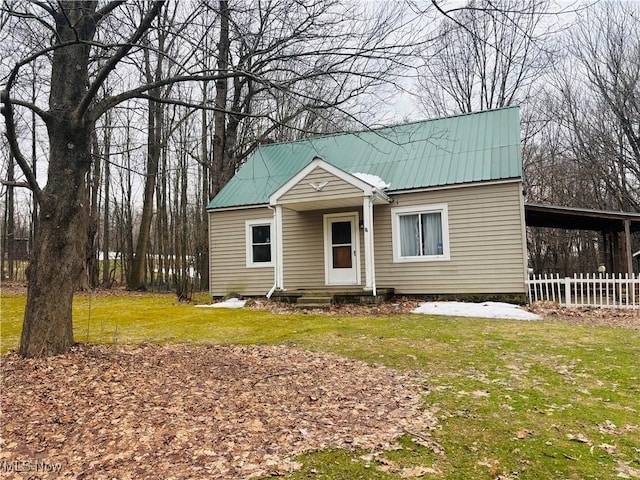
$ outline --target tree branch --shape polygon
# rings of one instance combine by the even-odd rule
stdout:
[[[131,49],[135,43],[137,43],[150,26],[164,4],[164,0],[158,0],[153,2],[152,8],[147,13],[134,33],[128,42],[121,46],[117,52],[112,56],[104,67],[97,73],[95,81],[91,85],[78,106],[74,113],[75,121],[79,122],[85,114],[98,91],[106,80],[109,74],[115,69],[117,65]]]
[[[109,3],[97,11],[94,15],[95,20],[96,24],[100,23],[102,19],[108,15],[119,6],[125,3],[127,0],[116,0]]]
[[[51,118],[51,114],[48,112],[41,109],[35,105],[31,103],[20,100],[13,99],[10,100],[12,104],[24,107],[30,110],[40,117],[45,123]]]
[[[54,16],[56,12],[51,8],[51,6],[41,1],[31,0],[31,2],[44,10],[51,15]]]
[[[7,186],[16,187],[22,187],[26,188],[31,189],[31,186],[26,182],[10,181],[2,179],[0,179],[0,184]]]
[[[226,74],[204,75],[189,75],[172,77],[143,85],[139,87],[114,96],[108,97],[103,100],[91,109],[91,119],[96,120],[108,110],[130,99],[137,98],[144,98],[145,92],[160,87],[172,84],[193,81],[214,81],[219,79],[230,78],[246,75],[246,72],[231,72]]]
[[[7,12],[10,16],[27,19],[31,19],[36,21],[52,32],[55,36],[56,32],[54,28],[40,17],[32,13],[24,12],[19,12],[14,10],[10,10],[0,6],[0,11]],[[49,13],[53,15],[53,11],[46,5],[34,1],[33,3],[45,9]]]
[[[27,182],[34,193],[34,197],[40,205],[43,199],[43,193],[39,186],[35,175],[28,162],[20,150],[17,138],[14,117],[13,105],[9,95],[9,89],[0,92],[0,102],[3,106],[0,112],[5,116],[6,134],[10,148],[16,161],[25,175]]]

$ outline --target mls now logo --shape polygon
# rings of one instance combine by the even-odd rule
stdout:
[[[0,471],[6,473],[11,472],[22,473],[20,472],[60,473],[62,469],[61,463],[50,463],[44,460],[17,460],[9,461],[3,460],[0,466]]]

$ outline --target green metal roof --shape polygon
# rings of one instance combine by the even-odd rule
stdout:
[[[317,157],[351,174],[364,173],[377,176],[389,185],[387,192],[392,194],[394,191],[504,179],[518,178],[522,176],[519,115],[518,106],[417,122],[361,132],[330,135],[292,142],[263,145],[255,151],[237,173],[209,204],[207,209],[268,204],[269,196]]]

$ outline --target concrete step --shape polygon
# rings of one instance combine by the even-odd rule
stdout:
[[[305,310],[320,309],[322,310],[331,308],[331,304],[308,304],[304,303],[302,304],[298,303],[291,305],[296,309]]]
[[[304,309],[305,308],[311,309],[314,308],[330,308],[332,303],[333,296],[301,296],[294,305],[298,308]]]

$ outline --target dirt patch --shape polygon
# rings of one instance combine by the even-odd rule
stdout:
[[[13,354],[2,356],[2,421],[0,443],[0,460],[5,465],[43,467],[37,478],[143,479],[148,478],[244,478],[289,472],[300,466],[290,458],[302,452],[330,447],[375,449],[389,448],[402,433],[414,432],[424,438],[437,420],[422,408],[420,380],[412,375],[323,353],[314,353],[283,347],[156,345],[129,346],[79,345],[68,355],[38,360],[24,360]],[[29,478],[29,473],[8,472],[6,478]],[[48,474],[46,468],[60,470]]]

